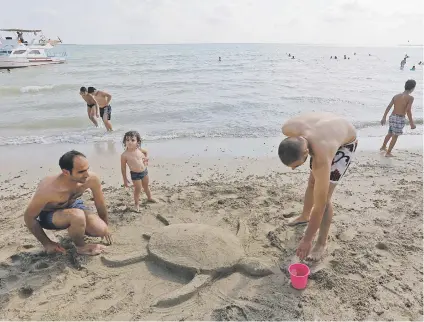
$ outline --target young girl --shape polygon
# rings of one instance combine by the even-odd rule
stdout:
[[[126,164],[129,167],[132,181],[134,186],[134,200],[137,211],[140,211],[139,202],[142,187],[147,196],[149,202],[157,202],[152,198],[149,186],[149,179],[147,167],[148,163],[148,153],[146,149],[141,148],[141,139],[140,134],[136,131],[130,131],[124,134],[123,143],[126,149],[121,156],[121,170],[125,187],[129,187],[129,182],[126,173]]]

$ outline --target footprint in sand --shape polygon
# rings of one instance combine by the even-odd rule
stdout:
[[[39,270],[44,269],[45,269],[49,267],[49,264],[45,262],[41,262],[37,263],[35,267],[37,268],[35,269],[41,269]]]
[[[33,294],[34,290],[29,286],[25,286],[25,287],[20,288],[18,293],[21,298],[27,298],[31,296]]]
[[[212,314],[212,316],[215,320],[222,321],[247,321],[248,319],[243,309],[243,308],[240,307],[236,305],[227,305],[226,307],[218,309],[215,309]]]
[[[375,247],[378,249],[383,250],[388,250],[388,246],[384,243],[382,242],[378,242]]]

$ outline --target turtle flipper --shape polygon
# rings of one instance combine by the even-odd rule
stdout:
[[[153,306],[162,307],[166,307],[176,305],[185,301],[191,297],[195,293],[203,286],[207,284],[212,279],[212,275],[202,274],[197,274],[189,283],[174,291],[166,294],[157,299],[153,304]]]
[[[260,258],[250,257],[246,257],[241,259],[239,263],[237,264],[237,268],[253,276],[264,276],[269,275],[274,273],[273,266],[270,264],[259,259]]]
[[[137,254],[140,256],[136,256],[124,259],[108,259],[103,256],[100,258],[103,265],[110,267],[121,267],[140,262],[144,260],[145,260],[148,255],[146,250],[146,252],[145,253],[140,255],[140,253]]]

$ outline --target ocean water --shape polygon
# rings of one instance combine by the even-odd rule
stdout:
[[[423,49],[418,47],[371,48],[336,47],[272,44],[200,44],[196,45],[160,45],[92,46],[62,45],[57,47],[58,52],[66,49],[68,56],[67,64],[26,68],[0,74],[0,146],[29,144],[80,143],[121,140],[125,131],[138,130],[146,141],[197,138],[267,138],[281,135],[281,124],[291,116],[307,111],[328,111],[344,115],[356,125],[361,136],[376,137],[385,135],[388,127],[381,127],[379,123],[386,107],[393,95],[402,91],[406,80],[415,79],[417,83],[413,113],[417,126],[415,130],[405,127],[406,135],[422,135],[423,103],[423,67],[417,64],[423,57]],[[104,126],[96,129],[87,118],[85,103],[79,95],[80,86],[92,86],[111,93],[113,133],[106,133]],[[404,70],[398,68],[406,52],[410,56]],[[288,53],[294,54],[295,59],[289,59]],[[339,60],[329,60],[336,54]],[[409,71],[414,64],[417,71]],[[342,59],[345,53],[350,59]]]

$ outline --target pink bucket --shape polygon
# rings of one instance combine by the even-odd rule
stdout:
[[[306,287],[310,270],[308,266],[304,264],[300,263],[296,263],[289,266],[289,270],[291,281],[292,286],[297,289],[303,289]]]

